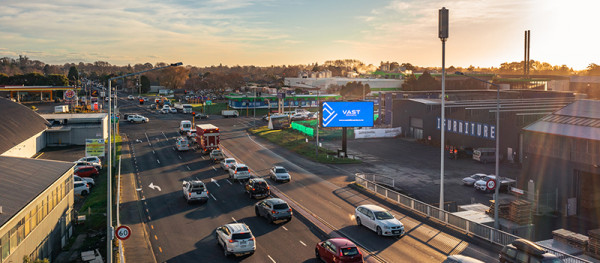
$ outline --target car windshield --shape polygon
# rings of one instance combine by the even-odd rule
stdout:
[[[380,211],[378,212],[374,212],[375,216],[377,220],[386,220],[395,218],[388,212],[386,211]]]
[[[286,203],[283,203],[279,204],[275,204],[273,207],[273,209],[279,210],[288,209],[288,205]]]
[[[345,247],[340,249],[343,256],[353,256],[359,254],[358,249],[355,247]]]
[[[247,239],[252,238],[252,235],[249,233],[240,233],[236,234],[232,234],[232,239],[234,240]]]
[[[248,168],[246,167],[239,167],[238,166],[237,171],[248,171]]]
[[[471,176],[470,177],[474,179],[478,179],[482,177],[481,176],[476,174],[475,174]]]
[[[279,168],[275,170],[275,173],[287,173],[287,171],[283,168]]]
[[[229,164],[235,163],[235,160],[227,160],[226,163]]]

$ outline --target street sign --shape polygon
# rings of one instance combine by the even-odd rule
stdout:
[[[206,103],[206,105],[212,105],[212,101],[211,100],[207,100]]]
[[[494,190],[496,186],[496,180],[492,179],[490,179],[486,184],[488,190]]]
[[[63,96],[63,100],[66,102],[73,102],[77,99],[76,92],[73,90],[65,90]]]
[[[99,93],[99,91],[97,90],[92,90],[91,92],[91,96],[94,97],[98,97]]]
[[[323,118],[321,122],[322,127],[373,127],[374,123],[374,102],[323,102],[321,110]]]
[[[125,240],[129,238],[131,234],[131,230],[129,227],[122,225],[123,226],[119,226],[115,231],[116,237],[121,240]]]
[[[105,152],[105,140],[103,139],[86,139],[86,149],[85,147],[86,156],[92,156],[103,157]]]

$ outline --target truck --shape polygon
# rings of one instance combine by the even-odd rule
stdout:
[[[183,104],[181,103],[174,103],[174,107],[177,111],[178,112],[184,113],[183,112]]]
[[[69,111],[69,106],[67,105],[61,105],[59,106],[55,106],[55,113],[65,113]]]
[[[191,114],[193,110],[193,108],[191,104],[176,103],[175,102],[174,107],[177,111],[178,112],[186,114]]]
[[[201,149],[203,154],[207,154],[216,149],[218,149],[220,141],[220,133],[219,128],[214,125],[210,124],[197,124],[196,127],[196,141],[198,145],[199,149]]]
[[[194,201],[208,202],[208,191],[204,183],[200,180],[196,180],[186,181],[184,179],[183,184],[183,194],[185,199],[188,204]]]
[[[210,160],[214,163],[218,163],[225,159],[225,155],[224,154],[221,150],[217,149],[216,149],[212,151],[211,150],[210,156]]]
[[[239,112],[236,110],[222,110],[221,113],[222,116],[226,118],[231,117],[237,117],[239,116]]]

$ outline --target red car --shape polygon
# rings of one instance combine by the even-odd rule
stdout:
[[[74,174],[80,177],[88,177],[97,176],[99,173],[97,169],[93,166],[80,166],[77,171],[74,172]]]
[[[363,257],[357,246],[351,241],[345,238],[334,238],[321,242],[317,243],[315,250],[316,258],[328,263],[337,262],[363,262]]]

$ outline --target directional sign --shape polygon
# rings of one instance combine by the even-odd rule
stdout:
[[[157,189],[159,191],[161,191],[161,188],[159,186],[155,185],[151,182],[152,183],[148,186],[151,188],[156,190]]]
[[[116,237],[121,240],[125,240],[129,238],[131,234],[131,230],[129,227],[122,225],[123,226],[119,226],[115,231]]]
[[[496,180],[492,179],[490,179],[486,184],[488,190],[494,190],[496,186]]]

